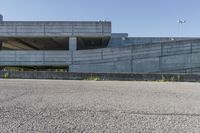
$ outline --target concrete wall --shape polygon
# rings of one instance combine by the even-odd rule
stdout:
[[[199,72],[200,65],[200,61],[199,57],[200,53],[200,40],[185,40],[183,41],[172,41],[163,43],[159,43],[139,45],[123,47],[115,48],[105,48],[107,49],[96,50],[93,54],[89,51],[77,51],[76,55],[77,54],[81,55],[85,55],[78,58],[74,57],[73,60],[74,61],[72,65],[70,65],[70,71],[75,72],[121,72],[144,73],[158,73],[163,72],[168,73],[172,72],[195,73]]]
[[[111,36],[111,22],[88,22],[90,21],[76,22],[65,21],[57,22],[32,22],[12,21],[3,21],[1,22],[0,23],[0,37],[37,37],[54,36],[52,37],[61,36],[83,36],[87,37],[87,36],[91,37],[102,36]]]
[[[27,50],[25,51],[0,51],[0,65],[3,66],[49,66],[47,65],[54,66],[71,64],[71,56],[70,52],[62,51],[31,51]]]
[[[167,73],[174,72],[195,73],[200,72],[200,58],[199,60],[200,52],[200,40],[195,40],[174,41],[168,42],[139,45],[122,47],[114,48],[108,48],[92,50],[68,51],[0,51],[0,66],[18,66],[23,65],[29,66],[31,65],[40,66],[51,65],[49,66],[65,65],[69,65],[70,72],[107,72],[140,73],[158,73],[163,72]]]
[[[112,80],[131,81],[160,81],[158,80],[167,81],[172,81],[191,82],[200,82],[200,75],[198,74],[143,74],[123,73],[80,73],[60,72],[36,72],[30,71],[32,72],[24,71],[25,72],[17,71],[0,71],[0,78],[4,78],[31,79],[50,79],[69,80],[89,80],[87,79],[94,80]]]
[[[116,47],[129,46],[134,45],[138,45],[150,43],[159,43],[168,41],[172,41],[185,40],[200,39],[198,38],[186,38],[170,37],[127,37],[126,34],[112,34],[110,41],[108,45],[108,47],[112,48]]]

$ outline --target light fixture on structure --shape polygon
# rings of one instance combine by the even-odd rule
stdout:
[[[181,20],[180,18],[177,22],[179,23],[179,32],[180,38],[182,35],[182,25],[186,23],[186,20]]]

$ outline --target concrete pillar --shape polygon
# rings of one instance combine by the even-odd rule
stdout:
[[[69,40],[69,51],[76,51],[77,49],[77,37],[70,37]]]
[[[2,50],[3,43],[4,42],[0,41],[0,50]]]

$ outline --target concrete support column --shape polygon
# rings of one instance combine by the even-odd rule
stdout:
[[[4,42],[0,41],[0,50],[2,50],[3,43]]]
[[[76,51],[77,49],[77,37],[70,37],[69,40],[69,51]]]

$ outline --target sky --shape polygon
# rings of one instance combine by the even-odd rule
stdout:
[[[4,21],[88,21],[94,21],[103,20],[112,21],[112,33],[129,33],[129,36],[136,37],[174,37],[178,36],[191,37],[200,37],[200,0],[0,0],[0,12],[4,17]],[[186,20],[186,23],[182,24],[180,33],[180,24],[177,22],[179,19]]]

